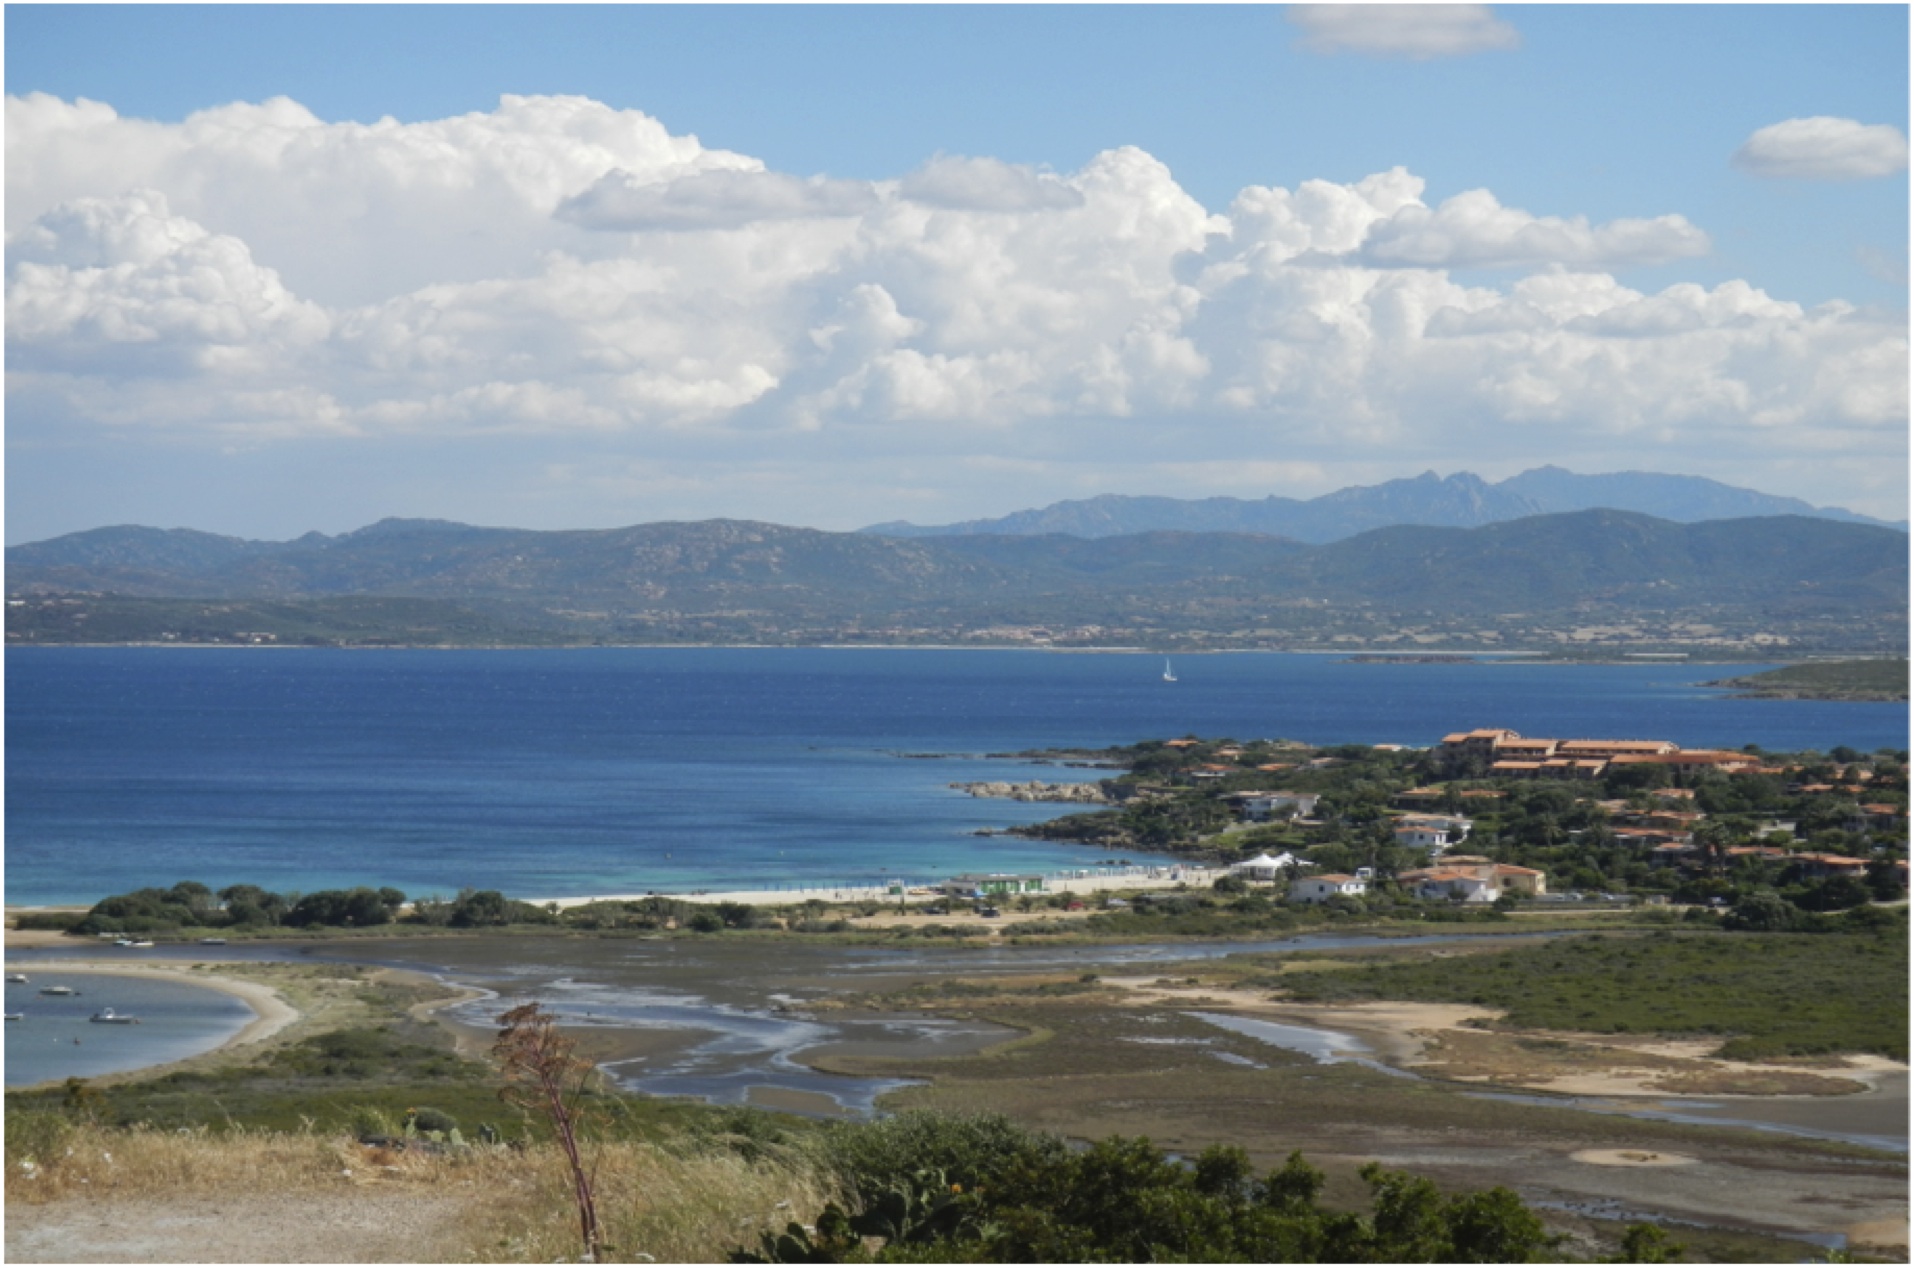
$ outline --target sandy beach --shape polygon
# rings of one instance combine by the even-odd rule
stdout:
[[[898,896],[882,885],[860,886],[823,886],[771,889],[678,893],[656,891],[529,899],[539,905],[555,902],[562,908],[603,901],[634,901],[649,897],[666,897],[696,903],[733,902],[764,906],[796,905],[815,900],[826,902],[897,902]],[[1208,888],[1226,869],[1186,865],[1146,867],[1081,875],[1048,875],[1042,894],[1072,894],[1083,895],[1173,888],[1180,884],[1195,888]],[[926,902],[939,896],[936,891],[920,886],[906,892],[907,901]]]

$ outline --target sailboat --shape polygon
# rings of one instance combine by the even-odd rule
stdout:
[[[1170,661],[1167,657],[1164,664],[1163,681],[1173,683],[1178,681],[1171,667]]]

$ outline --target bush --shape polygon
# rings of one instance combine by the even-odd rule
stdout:
[[[911,1111],[883,1119],[834,1124],[824,1139],[825,1157],[860,1204],[872,1200],[899,1176],[918,1171],[937,1170],[951,1183],[972,1189],[1002,1177],[1013,1164],[1056,1162],[1069,1154],[1060,1138],[1031,1132],[999,1114],[947,1115],[924,1111]]]
[[[67,1115],[46,1111],[7,1113],[5,1117],[4,1146],[9,1179],[47,1169],[64,1157],[74,1130],[74,1121]]]
[[[14,927],[21,930],[65,931],[74,926],[75,921],[71,913],[55,912],[22,912],[15,919]]]
[[[333,890],[317,891],[301,897],[284,916],[283,923],[293,927],[326,926],[331,927],[365,927],[387,924],[391,919],[391,913],[376,891],[365,886],[349,890]]]
[[[1242,1150],[1216,1145],[1185,1166],[1143,1139],[1108,1138],[1075,1153],[1054,1138],[1026,1132],[998,1116],[952,1117],[912,1113],[895,1119],[835,1128],[827,1142],[856,1204],[851,1215],[828,1205],[812,1227],[790,1223],[785,1232],[764,1234],[759,1255],[740,1251],[734,1261],[811,1262],[871,1261],[874,1239],[879,1262],[1525,1262],[1543,1257],[1558,1244],[1515,1194],[1503,1188],[1445,1198],[1428,1180],[1370,1165],[1361,1173],[1373,1192],[1369,1214],[1335,1214],[1316,1206],[1324,1177],[1298,1155],[1259,1181]]]

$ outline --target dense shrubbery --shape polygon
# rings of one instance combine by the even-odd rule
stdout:
[[[1052,1136],[1026,1131],[1000,1116],[951,1117],[914,1113],[833,1128],[824,1140],[825,1155],[843,1179],[853,1214],[830,1206],[810,1229],[793,1223],[781,1234],[766,1234],[755,1252],[739,1252],[740,1262],[1527,1262],[1553,1249],[1557,1241],[1511,1191],[1501,1189],[1446,1197],[1425,1179],[1371,1165],[1362,1172],[1372,1194],[1368,1213],[1331,1213],[1317,1203],[1325,1177],[1294,1154],[1283,1167],[1259,1177],[1240,1148],[1212,1146],[1187,1166],[1171,1159],[1145,1139],[1108,1138],[1078,1152]]]

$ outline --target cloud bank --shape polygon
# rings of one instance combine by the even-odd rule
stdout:
[[[328,124],[290,100],[219,107],[170,125],[120,117],[104,104],[32,96],[7,101],[8,391],[16,416],[143,436],[267,444],[286,437],[595,437],[692,455],[705,440],[798,446],[822,434],[839,452],[935,453],[961,463],[1089,451],[1087,426],[1131,425],[1138,443],[1174,432],[1179,461],[1303,463],[1378,451],[1502,452],[1554,435],[1618,452],[1900,452],[1908,414],[1905,323],[1836,303],[1806,310],[1738,282],[1638,292],[1613,271],[1705,255],[1707,234],[1675,213],[1599,222],[1508,207],[1484,189],[1427,205],[1422,180],[1400,167],[1352,182],[1245,188],[1219,213],[1200,206],[1148,152],[1115,148],[1064,174],[979,157],[939,156],[893,181],[802,178],[671,133],[651,117],[576,97],[504,97],[495,111],[421,123]]]
[[[1891,175],[1908,168],[1909,150],[1907,138],[1892,125],[1865,125],[1850,119],[1818,116],[1788,120],[1757,130],[1736,152],[1731,160],[1737,168],[1759,177],[1816,180],[1857,180]]]

